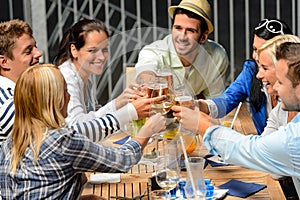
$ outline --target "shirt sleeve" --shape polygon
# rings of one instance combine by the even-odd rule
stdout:
[[[203,100],[207,103],[209,111],[209,115],[214,118],[217,118],[218,114],[218,108],[216,104],[213,100],[207,99],[209,100]]]
[[[120,129],[120,126],[117,119],[112,115],[108,114],[103,117],[96,118],[92,120],[84,122],[80,122],[73,125],[72,128],[83,135],[87,136],[91,141],[98,142],[106,138]]]
[[[110,172],[126,172],[134,165],[138,163],[142,156],[142,149],[140,144],[136,141],[132,140],[123,145],[119,147],[113,147],[105,146],[95,143],[91,141],[87,138],[76,132],[71,133],[73,134],[65,134],[64,137],[61,137],[61,152],[63,157],[71,163],[74,169],[82,172],[87,171]]]
[[[158,54],[153,49],[152,45],[148,45],[143,48],[140,52],[138,56],[138,61],[135,66],[136,74],[137,75],[145,71],[148,71],[155,72],[156,68],[160,65],[160,62]]]
[[[120,126],[122,127],[128,123],[129,122],[133,120],[137,120],[138,119],[138,115],[135,108],[132,103],[129,103],[112,113],[116,118],[119,122]]]
[[[0,111],[1,115],[0,116],[0,145],[8,136],[12,131],[14,122],[15,114],[15,109],[14,105],[13,98],[11,98],[8,100],[1,106]]]
[[[285,127],[280,127],[278,131],[272,133],[266,136],[250,135],[246,136],[238,133],[231,129],[219,126],[213,126],[208,129],[203,139],[204,144],[211,153],[221,155],[226,162],[258,170],[281,175],[294,176],[299,176],[300,168],[298,164],[300,160],[298,153],[300,149],[300,137],[297,130],[299,125],[296,123],[291,123]]]
[[[103,116],[108,113],[112,113],[112,112],[116,111],[115,100],[116,99],[114,99],[98,109],[99,110],[95,111],[95,116],[101,117],[102,116]]]
[[[255,63],[251,61],[246,61],[244,64],[243,70],[242,71],[236,79],[223,93],[223,94],[215,98],[211,98],[211,100],[215,103],[217,107],[218,113],[217,117],[219,118],[224,116],[226,115],[239,105],[239,103],[245,101],[250,94],[250,90],[251,88],[253,75],[254,71]]]

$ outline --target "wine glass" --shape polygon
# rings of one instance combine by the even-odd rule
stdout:
[[[159,186],[164,190],[168,191],[175,188],[180,177],[180,155],[178,145],[179,144],[177,140],[172,140],[164,139],[159,142],[159,147],[158,152],[159,156],[156,163],[156,181]]]

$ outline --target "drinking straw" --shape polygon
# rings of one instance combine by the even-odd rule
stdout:
[[[190,177],[191,184],[194,192],[194,195],[196,195],[196,187],[194,181],[192,177],[192,172],[191,174],[190,166],[188,161],[188,157],[185,149],[184,142],[181,131],[180,133],[180,136],[179,136],[183,152],[184,156],[186,169],[189,177]],[[181,125],[179,125],[179,130],[181,130]]]
[[[240,102],[236,111],[233,119],[230,127],[232,129],[238,114],[242,104],[242,102]]]

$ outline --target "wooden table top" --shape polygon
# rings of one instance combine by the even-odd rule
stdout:
[[[267,173],[238,166],[230,166],[212,167],[209,165],[205,168],[204,177],[210,179],[215,186],[218,186],[232,179],[239,180],[245,182],[250,182],[267,185],[267,187],[245,199],[285,199],[284,195],[281,189],[279,182],[275,180]],[[149,199],[148,194],[150,190],[149,177],[151,177],[155,167],[142,165],[135,165],[130,172],[121,174],[121,182],[117,183],[112,183],[94,184],[88,183],[82,194],[95,194],[108,199],[116,199],[110,197],[115,196],[128,197],[122,199],[132,199],[146,191],[145,195],[142,199]],[[255,134],[256,132],[254,125],[245,105],[243,105],[239,113],[235,123],[234,129],[246,135],[249,134]],[[118,133],[113,135],[108,139],[102,142],[105,145],[116,145],[112,142],[124,137],[124,133]],[[194,153],[204,155],[208,152],[204,147],[199,147]],[[227,195],[224,199],[229,200],[243,199]],[[233,117],[235,110],[227,116],[226,121]],[[182,176],[185,177],[186,172],[182,172]],[[89,179],[90,173],[86,173]]]

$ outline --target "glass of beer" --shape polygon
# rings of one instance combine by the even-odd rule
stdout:
[[[183,106],[191,109],[195,109],[195,103],[193,97],[188,95],[179,95],[181,96],[176,96],[175,98],[174,105],[181,106]]]
[[[171,69],[168,67],[164,67],[162,68],[157,70],[157,77],[160,77],[167,80],[168,84],[168,88],[173,88],[173,75]]]
[[[148,82],[147,91],[148,97],[152,98],[165,95],[167,97],[165,100],[159,101],[154,101],[151,105],[151,107],[150,114],[157,113],[165,114],[169,112],[173,104],[173,101],[171,96],[170,96],[168,84],[167,80],[163,78],[159,77],[154,77],[156,78],[151,79],[149,83]]]

